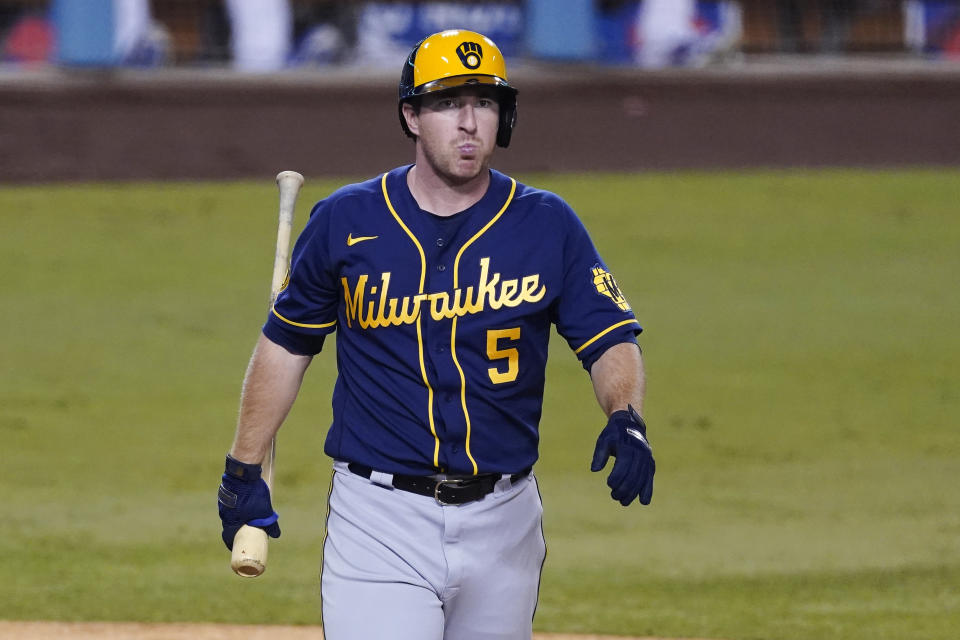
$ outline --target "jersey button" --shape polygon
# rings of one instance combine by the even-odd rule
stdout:
[[[457,445],[453,445],[451,449],[452,453],[456,454],[459,452],[459,448]]]
[[[441,272],[445,271],[446,268],[444,264],[439,264],[437,267],[438,271],[442,271]]]
[[[439,237],[436,241],[436,245],[439,247],[443,247],[445,244],[445,243],[444,239],[440,238]]]

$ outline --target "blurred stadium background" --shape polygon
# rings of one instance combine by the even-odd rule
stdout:
[[[515,146],[498,160],[509,171],[623,170],[765,166],[845,166],[956,165],[960,154],[960,0],[531,0],[454,2],[293,0],[7,0],[0,2],[0,137],[7,151],[0,158],[0,179],[8,181],[262,177],[285,165],[313,175],[367,175],[408,160],[391,107],[400,60],[419,37],[444,28],[460,26],[487,32],[510,58],[512,78],[521,89],[520,127]]]
[[[556,57],[616,64],[702,64],[736,54],[806,53],[856,53],[960,56],[960,8],[954,0],[520,0],[479,1],[239,0],[6,0],[0,3],[3,60],[8,63],[47,63],[152,66],[210,66],[234,64],[248,70],[392,61],[389,49],[436,29],[462,23],[491,32],[511,56],[519,52],[535,57]],[[668,56],[651,56],[652,49],[665,50],[665,43],[674,45]],[[566,23],[562,38],[549,28]]]

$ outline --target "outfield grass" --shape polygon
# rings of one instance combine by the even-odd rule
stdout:
[[[960,272],[960,170],[875,172],[845,171],[646,175],[522,176],[529,183],[559,192],[579,211],[646,328],[642,340],[650,376],[647,413],[659,469],[653,506],[624,509],[607,497],[603,477],[587,471],[595,435],[603,425],[588,380],[561,340],[554,341],[542,431],[541,485],[549,550],[536,625],[539,630],[732,638],[953,640],[960,625],[960,439],[954,417],[960,414],[960,306],[955,283]],[[37,186],[0,189],[0,288],[4,337],[0,345],[0,494],[4,502],[0,543],[7,579],[0,581],[0,619],[189,620],[318,623],[318,560],[330,467],[321,454],[334,367],[332,353],[317,357],[281,437],[277,495],[285,535],[271,546],[270,569],[261,579],[245,582],[230,575],[215,510],[215,486],[233,430],[240,379],[265,313],[275,230],[276,189],[268,180],[258,183]],[[309,204],[336,186],[312,179],[297,213],[301,227]]]

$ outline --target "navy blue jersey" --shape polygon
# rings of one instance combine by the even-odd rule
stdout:
[[[263,330],[266,337],[295,353],[318,353],[324,336],[336,330],[338,376],[333,395],[333,422],[324,445],[327,455],[390,473],[513,473],[532,466],[536,460],[549,336],[552,323],[587,369],[612,344],[634,341],[641,328],[577,216],[558,195],[528,187],[494,170],[484,198],[468,209],[445,219],[421,210],[406,185],[407,165],[364,183],[346,186],[316,205],[294,248],[288,284],[276,301]]]

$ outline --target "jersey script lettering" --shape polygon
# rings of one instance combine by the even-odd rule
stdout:
[[[379,296],[373,299],[366,299],[369,276],[365,274],[360,275],[353,290],[346,276],[341,278],[344,294],[347,325],[352,328],[355,320],[362,329],[369,329],[415,323],[421,312],[421,305],[427,302],[431,318],[437,321],[482,312],[488,307],[495,310],[505,307],[516,307],[523,303],[534,303],[540,301],[546,293],[546,286],[540,283],[539,274],[528,275],[521,278],[503,279],[499,272],[490,273],[490,257],[480,258],[480,277],[477,287],[456,288],[451,292],[444,291],[404,296],[400,298],[389,296],[391,272],[381,273],[380,285],[370,287],[370,295],[375,297],[379,288]]]

